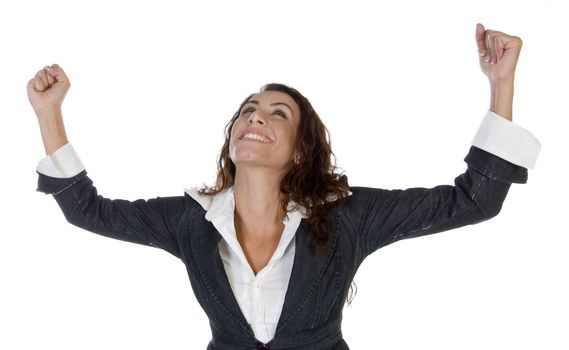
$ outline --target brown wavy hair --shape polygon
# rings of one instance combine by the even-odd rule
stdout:
[[[297,156],[297,161],[293,162],[289,171],[282,180],[280,186],[280,191],[285,195],[280,204],[285,213],[288,213],[288,202],[292,200],[305,208],[308,222],[311,228],[311,235],[315,244],[315,254],[319,255],[322,249],[328,240],[329,224],[327,217],[328,210],[333,206],[343,204],[348,196],[349,188],[347,177],[340,172],[335,163],[335,157],[332,151],[329,132],[307,98],[294,88],[283,84],[271,83],[262,86],[259,92],[268,91],[279,91],[287,94],[298,104],[301,113],[295,148]],[[215,185],[210,187],[204,186],[199,190],[199,194],[214,195],[234,185],[236,167],[229,155],[229,150],[231,130],[240,113],[242,107],[256,94],[252,92],[241,104],[225,128],[225,141],[221,149],[218,160],[218,171]],[[352,282],[346,303],[350,304],[358,287]],[[291,211],[298,208],[292,206]]]

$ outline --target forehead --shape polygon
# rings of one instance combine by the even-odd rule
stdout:
[[[284,102],[292,108],[296,115],[298,116],[299,108],[294,99],[287,94],[283,92],[279,91],[264,91],[253,95],[249,100],[254,100],[259,101],[260,104],[268,104],[276,102]]]

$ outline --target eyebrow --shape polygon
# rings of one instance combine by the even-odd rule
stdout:
[[[293,116],[294,116],[294,114],[290,106],[287,104],[283,102],[276,102],[269,104],[272,106],[279,105],[283,105],[289,108],[290,111]],[[252,103],[258,105],[259,105],[259,102],[256,100],[250,100],[245,103]]]

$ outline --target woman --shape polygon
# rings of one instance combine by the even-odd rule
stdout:
[[[528,168],[532,168],[540,148],[539,142],[527,131],[511,123],[514,73],[522,43],[519,38],[485,28],[478,23],[476,33],[481,68],[491,83],[491,105],[466,158],[468,169],[456,178],[454,186],[445,185],[427,189],[388,190],[348,186],[346,177],[335,173],[326,129],[308,100],[296,90],[281,84],[269,84],[245,99],[226,127],[226,138],[219,160],[217,181],[213,187],[187,190],[183,196],[131,201],[101,198],[67,139],[61,113],[61,105],[70,84],[63,70],[57,64],[40,70],[28,84],[28,96],[37,115],[47,156],[38,165],[38,191],[53,195],[70,223],[99,234],[164,249],[182,260],[186,266],[193,290],[210,321],[213,337],[207,349],[349,349],[341,334],[342,310],[353,278],[361,262],[371,253],[398,240],[430,234],[486,220],[498,214],[511,183],[526,183]]]

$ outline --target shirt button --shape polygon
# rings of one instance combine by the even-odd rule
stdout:
[[[256,349],[259,350],[270,350],[270,349],[266,344],[262,343],[258,343]]]

